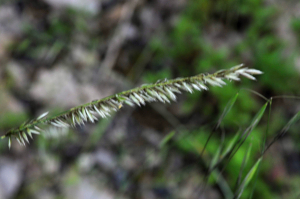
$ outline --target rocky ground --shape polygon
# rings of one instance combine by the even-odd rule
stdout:
[[[0,5],[0,111],[1,135],[10,128],[17,126],[25,120],[33,118],[47,111],[60,112],[81,104],[89,102],[144,83],[144,76],[147,72],[158,73],[164,68],[176,68],[176,62],[171,57],[165,57],[163,66],[152,62],[154,51],[151,46],[153,38],[164,39],[174,28],[190,1],[184,0],[29,0],[4,1]],[[185,97],[181,96],[176,104],[169,105],[155,104],[140,108],[125,107],[110,118],[65,132],[37,137],[30,145],[25,148],[13,142],[11,151],[7,149],[6,140],[0,142],[0,199],[15,198],[35,198],[39,199],[68,198],[76,199],[89,198],[97,199],[130,198],[154,199],[161,198],[208,198],[216,199],[224,197],[218,185],[212,186],[203,184],[205,172],[197,156],[185,153],[172,143],[167,148],[161,148],[160,143],[167,134],[182,124],[189,128],[202,124],[207,118],[192,112],[188,114],[182,109]],[[203,28],[203,38],[216,49],[231,49],[245,39],[245,33],[230,29],[220,22],[216,21]],[[267,0],[266,5],[274,5],[282,9],[276,20],[276,34],[290,44],[284,54],[289,54],[297,49],[297,39],[286,22],[299,15],[299,2],[292,6],[286,2]],[[281,179],[287,176],[290,168],[299,174],[300,157],[296,154],[289,156],[280,156],[276,158],[277,166],[267,179]],[[282,144],[291,148],[291,153],[295,152],[295,143],[288,139]],[[289,157],[294,167],[285,166],[284,157]],[[250,53],[245,52],[243,56],[247,61],[252,59]],[[295,66],[299,68],[300,59],[295,58]],[[178,75],[180,71],[174,70],[174,77]]]

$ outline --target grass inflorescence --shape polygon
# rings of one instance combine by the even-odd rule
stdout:
[[[79,125],[83,125],[88,122],[92,122],[93,123],[97,121],[99,117],[104,118],[110,116],[110,113],[118,111],[125,104],[132,106],[138,105],[139,106],[144,105],[148,102],[154,102],[156,101],[165,103],[167,102],[176,101],[176,94],[181,94],[182,91],[186,91],[191,93],[195,90],[201,91],[204,90],[208,90],[208,85],[221,87],[226,84],[223,80],[228,79],[226,80],[240,81],[240,75],[252,80],[256,78],[252,75],[259,75],[263,73],[255,69],[250,69],[241,64],[228,69],[221,70],[212,74],[200,74],[195,76],[168,80],[160,80],[153,84],[145,84],[139,87],[118,93],[99,100],[95,100],[89,103],[78,106],[71,109],[58,115],[50,117],[47,117],[48,113],[44,113],[36,119],[26,123],[23,123],[20,127],[10,130],[0,138],[8,138],[8,146],[11,147],[11,140],[16,139],[22,146],[29,142],[29,137],[33,139],[32,134],[41,134],[44,130],[39,126],[44,125],[50,125],[61,128],[75,127]]]

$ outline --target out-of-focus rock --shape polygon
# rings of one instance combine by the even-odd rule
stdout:
[[[291,4],[284,2],[280,2],[282,3],[275,4],[280,11],[281,11],[281,15],[277,16],[276,31],[277,35],[284,41],[290,45],[286,45],[283,52],[285,56],[290,56],[290,54],[294,53],[295,50],[297,46],[297,38],[292,29],[291,24],[292,19],[293,19],[300,16],[299,14],[300,10],[300,4],[299,2],[295,4]]]
[[[4,114],[8,112],[20,113],[24,112],[24,109],[22,105],[9,93],[4,89],[0,87],[0,111],[1,109],[0,117]]]
[[[22,22],[20,19],[18,14],[15,9],[11,6],[1,6],[0,9],[0,32],[2,32],[8,34],[12,34],[16,35],[20,34],[20,33],[22,29]]]
[[[93,155],[89,154],[81,154],[77,161],[78,163],[79,170],[83,172],[87,172],[91,171],[91,170],[95,163],[95,158],[94,160]]]
[[[297,71],[300,73],[300,54],[298,50],[297,49],[297,43],[298,45],[297,39],[297,35],[294,33],[290,24],[293,19],[299,19],[300,17],[300,2],[289,3],[285,2],[280,2],[284,5],[282,6],[281,7],[279,3],[280,11],[281,9],[282,13],[278,18],[277,28],[277,32],[281,38],[283,38],[288,45],[286,45],[284,50],[284,54],[288,57],[292,54],[296,54],[294,62]]]
[[[0,199],[6,199],[12,197],[17,191],[21,183],[22,179],[22,169],[23,165],[22,162],[18,161],[14,161],[7,159],[2,158],[4,159],[0,159]]]
[[[300,74],[300,53],[295,59],[295,65],[296,69]]]
[[[128,123],[128,117],[130,117],[131,116],[127,113],[121,113],[119,117],[115,118],[115,123],[117,124],[112,127],[107,135],[109,142],[110,142],[114,144],[119,144],[123,142],[126,137],[126,130]]]
[[[69,108],[80,104],[89,102],[96,99],[100,99],[108,95],[112,91],[103,89],[102,88],[101,92],[91,84],[87,83],[83,85],[79,84],[72,75],[70,71],[62,67],[58,67],[51,71],[45,70],[41,70],[37,80],[32,86],[30,90],[30,93],[35,100],[41,101],[55,107]]]
[[[162,22],[159,16],[159,11],[154,9],[155,8],[149,7],[144,7],[140,12],[140,20],[142,21],[143,29],[143,36],[146,36],[147,38],[151,37],[151,36],[155,30],[161,26]]]
[[[238,44],[243,41],[243,35],[238,33],[234,31],[227,30],[225,26],[223,24],[217,23],[213,23],[215,24],[212,24],[204,31],[203,40],[207,41],[216,49],[230,49],[237,45]],[[226,34],[223,33],[225,32]]]
[[[300,54],[297,48],[298,47],[297,36],[293,30],[291,24],[292,20],[295,19],[299,19],[300,15],[300,2],[298,1],[289,1],[271,0],[267,0],[266,3],[270,5],[275,7],[280,13],[280,15],[277,15],[275,25],[275,29],[276,33],[280,38],[282,40],[287,44],[283,49],[283,55],[289,58],[291,54],[295,55],[294,63],[297,71],[300,73]]]
[[[94,52],[90,52],[82,47],[80,46],[76,46],[72,47],[72,61],[73,61],[77,64],[81,65],[85,67],[87,67],[91,66],[95,64],[97,60],[97,54]]]
[[[35,82],[30,90],[30,93],[35,100],[44,101],[42,102],[48,103],[53,106],[68,107],[78,105],[80,102],[80,97],[79,92],[77,89],[78,85],[70,72],[65,69],[61,67],[57,67],[57,68],[51,71],[46,70],[42,70],[38,76],[38,80]]]
[[[44,0],[45,2],[49,4],[53,7],[57,9],[72,8],[89,12],[93,14],[95,14],[99,12],[100,10],[101,1],[97,0],[58,0]]]
[[[138,166],[140,166],[134,158],[134,157],[128,154],[124,154],[126,155],[123,155],[120,163],[121,167],[127,170],[133,170],[138,168]]]
[[[155,168],[161,166],[162,162],[162,158],[159,153],[153,150],[147,150],[146,153],[146,167],[151,168]]]
[[[174,10],[184,7],[184,5],[189,1],[185,0],[171,0],[173,1],[165,0],[158,0],[158,3],[159,7],[167,9]]]
[[[22,25],[20,24],[22,23],[18,16],[16,11],[14,10],[12,6],[0,6],[0,60],[6,57],[7,53],[6,52],[7,47],[13,42],[14,38],[14,37],[18,36],[21,32]]]
[[[88,83],[84,83],[86,84],[79,85],[79,86],[77,89],[80,95],[80,102],[83,103],[90,102],[96,99],[100,99],[112,94],[113,93],[110,86],[106,87],[108,88],[101,87],[100,89],[96,88],[97,87],[92,84]]]
[[[50,155],[46,154],[48,155],[43,155],[43,165],[44,173],[50,174],[54,174],[58,172],[60,164],[59,163],[58,157],[57,159],[54,155]]]
[[[66,186],[65,193],[65,198],[69,199],[112,199],[116,198],[114,194],[107,188],[102,188],[97,186],[97,181],[93,181],[89,179],[81,179],[79,183],[74,185]]]
[[[174,188],[175,195],[179,198],[199,199],[213,198],[214,199],[220,199],[222,198],[219,192],[215,189],[213,189],[209,187],[204,187],[205,185],[202,179],[201,180],[202,176],[197,171],[193,170],[189,170],[187,174],[186,172],[185,178],[181,182],[179,186],[177,185],[179,184],[175,185],[179,188],[175,189]],[[205,191],[202,190],[206,189],[205,190]]]
[[[6,34],[2,32],[1,31],[0,29],[0,60],[4,59],[7,55],[7,54],[6,50],[9,45],[13,42],[13,36],[9,34]]]
[[[112,152],[104,149],[100,149],[96,151],[94,158],[96,162],[99,166],[105,170],[109,171],[113,171],[117,166],[117,162],[116,158]]]
[[[103,19],[104,19],[104,23],[105,21],[109,21],[111,22],[106,25],[109,27],[110,27],[117,24],[120,19],[120,18],[124,17],[122,15],[123,13],[122,12],[123,6],[121,5],[117,5],[115,6],[105,15]]]
[[[57,198],[57,195],[53,192],[49,190],[45,189],[43,189],[39,190],[39,191],[35,193],[36,198],[41,199],[53,199]]]
[[[12,62],[7,63],[7,71],[12,78],[13,78],[13,82],[14,86],[18,89],[25,89],[28,85],[29,82],[26,69],[21,65],[19,63],[15,62],[12,61]]]
[[[142,135],[148,142],[157,147],[159,147],[159,145],[163,138],[158,132],[152,129],[148,128],[144,130],[142,134]]]
[[[125,25],[121,28],[121,32],[123,32],[120,34],[124,35],[124,38],[127,39],[135,39],[138,35],[138,29],[136,28],[137,27],[131,24],[127,24]]]

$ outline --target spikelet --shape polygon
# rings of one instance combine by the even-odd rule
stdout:
[[[73,108],[70,110],[57,116],[47,118],[48,112],[42,114],[36,119],[26,123],[23,123],[19,128],[10,130],[3,136],[1,138],[8,138],[8,146],[11,147],[11,142],[13,138],[17,140],[19,144],[24,145],[29,142],[29,138],[33,139],[32,134],[40,134],[44,132],[41,128],[37,127],[42,124],[50,125],[59,128],[66,128],[80,126],[88,122],[94,123],[100,118],[104,118],[110,116],[111,113],[117,111],[126,104],[130,106],[140,106],[144,105],[148,102],[157,102],[169,103],[172,101],[176,101],[176,94],[181,94],[181,91],[186,91],[192,94],[195,89],[196,91],[208,90],[208,86],[217,86],[221,87],[227,84],[223,81],[225,80],[239,81],[241,75],[251,80],[255,80],[254,75],[259,75],[263,73],[255,69],[250,69],[241,64],[226,70],[221,70],[212,74],[200,74],[195,76],[184,78],[179,78],[171,80],[163,79],[165,80],[159,80],[153,84],[145,84],[139,87],[110,96],[100,100],[96,100],[86,104]]]

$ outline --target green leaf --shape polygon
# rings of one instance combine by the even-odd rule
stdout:
[[[210,164],[209,171],[211,171],[219,161],[221,151],[222,147],[222,144],[220,144],[217,150],[214,155],[213,159],[212,159]]]
[[[231,152],[237,141],[240,136],[240,131],[238,131],[235,136],[231,139],[227,147],[224,151],[221,156],[223,158],[225,157]]]
[[[218,128],[219,127],[221,123],[224,118],[232,108],[238,96],[238,92],[234,97],[230,99],[230,100],[227,104],[221,116],[218,121],[217,127],[215,128]]]
[[[285,126],[282,131],[284,133],[285,133],[289,130],[290,126],[297,122],[300,118],[300,110],[298,113],[294,115],[292,119],[290,119],[290,120]]]
[[[175,134],[175,131],[173,131],[171,132],[164,137],[162,141],[161,141],[159,145],[160,147],[161,148],[166,145],[167,142],[169,142],[169,140],[173,138]]]
[[[261,109],[259,111],[254,117],[249,127],[245,130],[244,135],[241,136],[245,139],[244,140],[248,137],[251,132],[257,125],[261,119],[264,113],[269,102],[265,103]]]
[[[266,148],[263,152],[264,154],[272,145],[273,143],[274,145],[274,141],[275,142],[283,136],[284,136],[289,129],[291,125],[292,125],[297,122],[300,118],[300,110],[298,113],[294,115],[292,119],[290,119],[290,120],[281,131],[282,132],[278,133],[268,146]]]
[[[247,149],[245,159],[245,163],[246,165],[250,157],[252,146],[252,141],[249,145],[249,147]]]
[[[237,147],[236,148],[234,144],[234,152],[231,153],[231,155],[228,159],[228,162],[233,157],[238,150],[243,144],[249,135],[252,131],[257,125],[261,119],[264,113],[269,102],[268,102],[263,105],[263,106],[259,111],[254,117],[250,125],[243,133],[240,138],[238,142],[239,142]]]
[[[245,155],[243,159],[243,162],[242,162],[239,174],[236,185],[237,186],[240,184],[242,175],[245,167],[245,164],[246,166],[249,159],[251,152],[252,147],[252,143],[250,143],[249,147],[248,147]]]
[[[252,121],[250,126],[248,126],[252,129],[251,130],[255,128],[261,119],[264,113],[269,102],[265,103],[264,105],[255,116]]]
[[[259,158],[252,168],[250,170],[244,179],[240,186],[237,190],[235,196],[236,199],[239,199],[241,196],[244,190],[247,186],[253,177],[256,172],[259,165],[262,159],[263,158]]]

